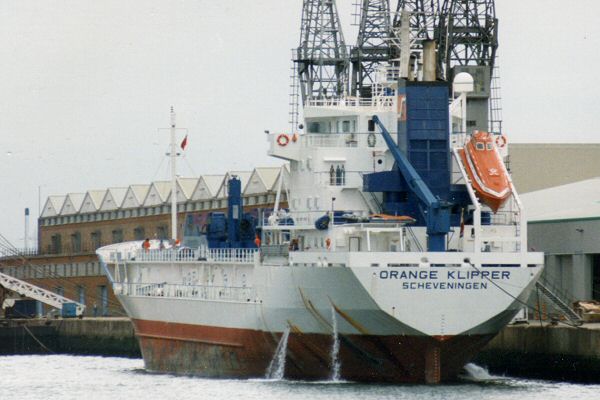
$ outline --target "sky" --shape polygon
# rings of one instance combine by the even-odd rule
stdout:
[[[288,98],[291,49],[298,45],[302,0],[3,0],[0,5],[0,183],[2,187],[0,232],[19,248],[23,245],[24,232],[23,209],[30,207],[33,230],[39,207],[49,195],[117,187],[169,178],[165,156],[169,138],[169,107],[174,106],[181,137],[187,132],[190,138],[183,158],[179,160],[179,175],[190,176],[281,164],[265,155],[268,148],[264,130],[275,132],[288,130]],[[600,62],[600,25],[596,21],[600,8],[598,0],[559,1],[555,0],[495,0],[499,25],[501,79],[504,129],[512,142],[598,142],[597,116],[600,110],[600,84],[595,75]],[[351,25],[354,0],[337,0],[347,44],[354,43],[357,28]]]

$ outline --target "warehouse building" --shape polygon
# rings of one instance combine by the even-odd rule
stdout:
[[[113,243],[149,238],[166,239],[170,237],[171,183],[163,180],[148,184],[136,184],[121,188],[112,188],[48,197],[38,221],[38,248],[25,255],[16,253],[0,259],[0,272],[22,279],[87,305],[86,316],[125,315],[114,296],[95,253],[96,248]],[[178,231],[182,235],[205,224],[210,212],[224,212],[227,206],[227,183],[230,177],[235,176],[241,180],[245,212],[251,213],[259,220],[273,208],[278,190],[282,207],[287,205],[286,183],[288,168],[284,167],[256,168],[252,171],[230,171],[223,175],[204,175],[197,178],[179,178],[176,185]],[[40,303],[39,314],[45,313]]]
[[[548,282],[557,286],[558,290],[569,300],[600,300],[600,177],[531,192],[522,196],[529,220],[528,229],[529,244],[534,249],[545,253],[546,268],[544,274]]]

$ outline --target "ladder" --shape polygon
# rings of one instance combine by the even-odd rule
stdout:
[[[536,284],[536,288],[558,308],[565,316],[568,320],[576,326],[579,326],[583,324],[583,321],[577,313],[557,295],[545,285],[544,286],[539,280]]]
[[[81,316],[85,310],[85,305],[71,300],[55,293],[2,273],[0,273],[0,285],[8,290],[29,298],[34,299],[61,310],[67,304],[74,304],[76,316]]]
[[[299,114],[299,86],[297,69],[297,65],[294,61],[291,68],[290,80],[289,109],[289,121],[291,129],[290,132],[292,134],[298,131]],[[292,49],[292,60],[295,60],[296,55]]]
[[[499,65],[496,63],[493,68],[491,81],[489,107],[489,131],[495,134],[502,134],[502,112],[501,95],[500,76]]]

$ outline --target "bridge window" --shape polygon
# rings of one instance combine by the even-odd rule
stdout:
[[[479,142],[477,142],[476,145],[476,149],[481,151],[486,149],[485,148],[485,147],[483,143]]]
[[[350,131],[350,122],[349,120],[346,120],[342,121],[342,132],[347,133],[351,132]]]
[[[343,163],[337,163],[335,164],[331,164],[329,170],[329,184],[332,186],[345,186],[345,167]]]
[[[308,132],[311,133],[320,133],[322,132],[322,128],[320,123],[318,122],[310,122],[308,125]]]

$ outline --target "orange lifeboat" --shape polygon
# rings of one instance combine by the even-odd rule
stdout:
[[[459,150],[462,161],[473,187],[481,201],[487,205],[496,213],[503,203],[507,200],[511,193],[511,187],[508,175],[505,166],[496,146],[494,135],[486,132],[479,131],[474,133],[463,149]]]

